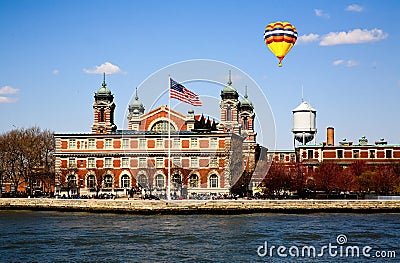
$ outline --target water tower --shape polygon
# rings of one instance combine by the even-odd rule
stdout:
[[[311,107],[306,101],[303,101],[298,107],[293,110],[293,127],[292,131],[294,135],[294,139],[298,141],[299,143],[304,145],[314,139],[317,132],[316,125],[316,110]]]

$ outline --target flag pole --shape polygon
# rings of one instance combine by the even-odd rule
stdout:
[[[168,94],[168,167],[167,186],[167,200],[169,200],[171,199],[170,194],[170,189],[171,169],[171,151],[170,147],[171,133],[171,110],[170,106],[171,102],[170,92],[171,88],[171,79],[169,74],[168,76],[168,87],[169,85]]]

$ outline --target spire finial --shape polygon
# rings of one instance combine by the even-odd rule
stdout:
[[[137,88],[136,86],[135,96],[135,100],[136,100],[140,99],[138,97]]]
[[[228,85],[232,85],[231,76],[231,70],[229,70],[229,78],[227,83]]]
[[[105,77],[106,79],[106,74],[107,73],[103,72],[103,81],[102,86],[105,87],[106,86],[106,82]]]
[[[244,98],[248,99],[246,98],[248,98],[247,89],[247,84],[245,87],[245,93]]]

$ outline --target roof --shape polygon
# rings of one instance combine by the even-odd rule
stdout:
[[[309,102],[303,101],[300,105],[293,110],[291,111],[296,112],[307,111],[316,112],[316,110],[310,106],[311,105],[307,103]]]

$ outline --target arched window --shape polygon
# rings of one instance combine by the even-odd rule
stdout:
[[[175,128],[170,122],[166,121],[158,121],[151,127],[150,131],[160,133],[168,133],[168,124],[170,127],[171,131],[175,131]]]
[[[68,185],[71,187],[76,187],[77,185],[76,175],[74,174],[70,175],[69,175],[67,179]]]
[[[165,187],[165,183],[164,176],[161,174],[157,174],[155,177],[155,184],[156,188],[163,188]]]
[[[88,175],[86,180],[86,184],[87,188],[95,188],[96,182],[95,176],[91,174],[92,175]]]
[[[218,188],[219,184],[218,180],[218,176],[216,174],[212,174],[209,178],[209,182],[210,188]]]
[[[113,179],[112,175],[108,174],[104,176],[104,180],[102,181],[104,181],[103,188],[112,188],[113,184]]]
[[[232,121],[232,111],[231,106],[228,106],[226,110],[226,117],[227,121]]]
[[[190,174],[189,181],[189,186],[190,188],[194,188],[199,187],[199,179],[197,174],[192,174],[191,176]]]
[[[144,174],[140,174],[139,176],[138,174],[137,182],[138,180],[138,185],[139,187],[148,188],[148,179],[146,175]]]
[[[124,188],[130,188],[131,183],[130,181],[130,177],[128,175],[124,174],[121,178],[121,187]]]

